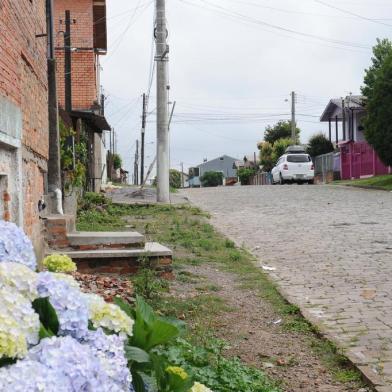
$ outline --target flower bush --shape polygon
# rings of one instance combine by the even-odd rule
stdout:
[[[116,304],[107,303],[97,295],[82,293],[78,284],[70,275],[49,271],[35,273],[36,263],[31,244],[23,233],[13,225],[0,222],[0,391],[30,392],[76,392],[91,391],[114,392],[212,392],[206,387],[197,383],[189,373],[181,367],[172,365],[162,356],[157,353],[156,348],[169,343],[180,334],[179,322],[161,318],[139,297],[134,308],[117,297]],[[72,264],[61,256],[45,260],[44,264],[49,270],[66,272],[73,269]]]
[[[48,271],[53,272],[64,273],[68,273],[75,272],[77,269],[76,265],[72,260],[71,258],[65,255],[56,254],[52,254],[52,255],[46,257],[43,261],[43,265]]]
[[[14,262],[22,264],[35,271],[37,267],[36,259],[31,241],[29,239],[20,228],[13,223],[0,220],[0,262]]]

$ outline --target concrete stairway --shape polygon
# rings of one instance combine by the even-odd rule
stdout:
[[[68,255],[77,263],[78,271],[84,273],[106,273],[129,274],[136,273],[143,259],[148,259],[152,268],[156,269],[163,277],[170,278],[172,273],[172,251],[166,247],[157,243],[153,243],[145,242],[145,238],[142,234],[135,232],[76,232],[72,216],[50,216],[46,218],[46,230],[47,242],[50,248],[47,252],[47,254],[59,253]]]

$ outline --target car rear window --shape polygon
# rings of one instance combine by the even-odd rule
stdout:
[[[292,155],[288,155],[287,158],[287,162],[299,163],[310,162],[310,157],[307,155],[300,155],[294,154]]]

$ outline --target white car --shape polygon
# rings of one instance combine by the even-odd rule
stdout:
[[[295,182],[300,183],[304,183],[306,182],[310,184],[314,184],[314,165],[311,158],[308,154],[286,154],[280,157],[276,165],[272,170],[271,174],[273,179],[273,184],[279,183],[282,184]]]

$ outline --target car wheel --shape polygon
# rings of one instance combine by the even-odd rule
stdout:
[[[281,173],[280,175],[279,184],[282,185],[286,184],[285,183],[285,180],[283,178]]]
[[[310,185],[314,185],[314,180],[309,180],[308,183]]]

